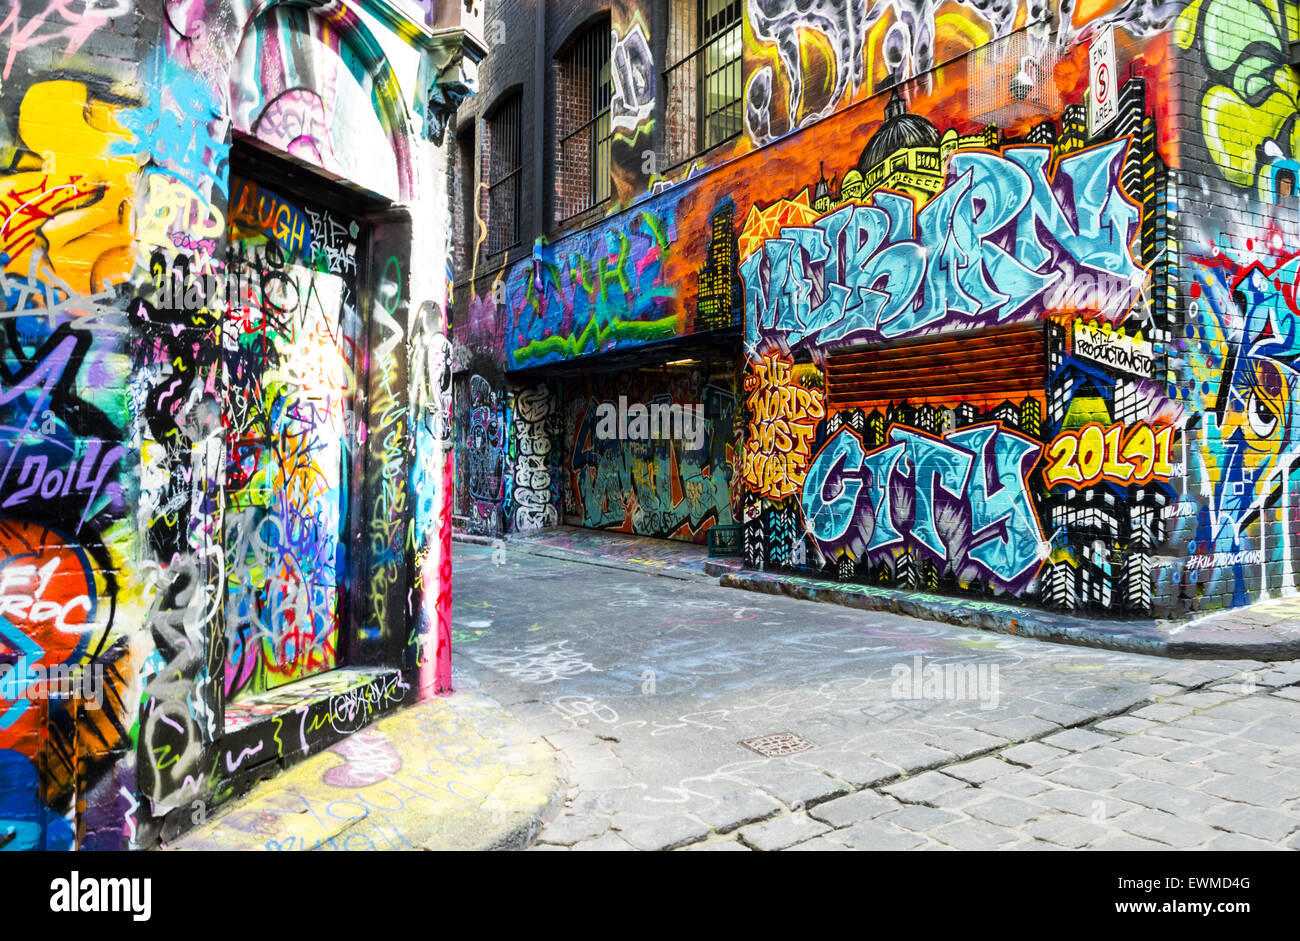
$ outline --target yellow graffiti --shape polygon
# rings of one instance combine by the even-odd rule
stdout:
[[[137,167],[134,156],[113,156],[113,145],[130,137],[116,117],[123,106],[91,99],[81,82],[60,80],[36,83],[29,88],[19,108],[18,133],[25,150],[14,163],[14,172],[0,177],[0,251],[7,255],[6,270],[28,274],[35,258],[74,293],[88,296],[104,289],[110,283],[124,281],[131,270],[130,225]]]
[[[823,392],[796,383],[792,365],[777,354],[769,354],[751,365],[751,374],[746,379],[749,426],[743,454],[743,479],[753,493],[773,499],[780,499],[800,491],[806,474],[816,424],[825,414]]]

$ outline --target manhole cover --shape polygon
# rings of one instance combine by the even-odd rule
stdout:
[[[790,732],[780,732],[761,736],[740,741],[740,744],[768,758],[782,757],[800,753],[815,748],[814,744]]]

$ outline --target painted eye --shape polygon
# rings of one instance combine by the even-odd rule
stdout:
[[[1278,418],[1263,399],[1252,393],[1249,399],[1247,411],[1251,431],[1260,438],[1269,438],[1277,428]]]

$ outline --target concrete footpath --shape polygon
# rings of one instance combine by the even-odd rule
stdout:
[[[566,785],[559,758],[540,737],[524,729],[495,699],[471,687],[457,671],[452,678],[458,692],[397,711],[261,784],[217,816],[162,848],[177,850],[507,850],[527,848],[562,801]]]
[[[705,546],[566,526],[560,526],[502,540],[457,533],[455,540],[494,548],[674,578],[714,582],[725,587],[884,612],[1054,642],[1175,658],[1238,659],[1266,661],[1300,658],[1300,598],[1283,599],[1181,620],[1092,618],[984,599],[954,597],[746,569],[739,558],[710,558]]]

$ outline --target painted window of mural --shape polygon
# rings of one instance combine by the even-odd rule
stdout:
[[[356,391],[357,342],[361,334],[357,294],[359,223],[335,211],[300,200],[249,179],[232,175],[229,223],[229,274],[234,290],[221,337],[225,383],[222,417],[226,435],[225,551],[227,576],[225,689],[228,696],[259,693],[333,668],[339,664],[349,550],[346,537],[350,507],[353,397]]]
[[[671,4],[666,76],[668,111],[668,166],[676,166],[742,133],[742,5],[739,0],[675,0]]]
[[[611,109],[613,90],[611,71],[611,35],[607,16],[584,31],[557,61],[557,115],[558,157],[556,185],[559,219],[564,220],[607,200],[611,190],[611,167],[610,158],[612,138]]]

